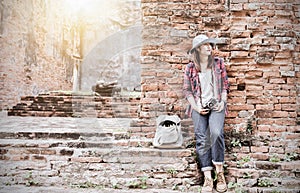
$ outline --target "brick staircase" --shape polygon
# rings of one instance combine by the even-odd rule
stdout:
[[[37,96],[27,96],[21,97],[21,102],[9,109],[8,112],[8,116],[25,116],[48,117],[87,117],[110,118],[117,117],[130,118],[134,118],[138,117],[139,103],[140,99],[139,96],[118,95],[111,97],[107,96],[103,97],[101,96],[88,93],[58,92],[50,92],[45,94],[40,94]]]
[[[179,192],[195,192],[199,190],[202,177],[199,173],[194,154],[194,148],[174,149],[156,149],[152,147],[152,140],[148,138],[138,137],[126,132],[126,128],[118,128],[117,122],[125,124],[133,120],[121,118],[109,119],[46,117],[1,117],[0,144],[1,159],[0,186],[6,186],[23,185],[27,186],[87,188],[104,188],[128,190],[137,189],[158,189],[175,190]],[[271,162],[260,156],[242,152],[241,148],[234,148],[232,153],[226,153],[226,177],[232,188],[230,192],[242,191],[247,192],[298,192],[300,184],[299,177],[300,161],[288,162]],[[234,152],[239,153],[237,158]],[[251,159],[246,158],[251,155]]]
[[[147,135],[147,129],[140,129],[138,116],[139,108],[139,97],[104,97],[88,95],[77,95],[65,93],[53,92],[43,95],[22,97],[22,101],[8,111],[8,116],[2,116],[0,120],[0,186],[17,185],[53,187],[98,188],[105,188],[125,190],[140,189],[155,189],[172,190],[180,192],[199,192],[202,176],[195,161],[194,142],[187,136],[191,136],[190,120],[183,120],[182,124],[185,135],[185,149],[156,149],[152,147],[151,135]],[[226,168],[226,179],[232,192],[268,193],[273,192],[286,192],[295,193],[300,191],[300,165],[299,156],[295,159],[287,160],[284,156],[282,149],[286,152],[294,152],[299,140],[283,133],[274,137],[253,134],[252,138],[248,141],[238,136],[233,136],[227,133],[225,138],[227,147],[231,146],[231,150],[225,153]],[[240,144],[236,144],[232,147],[233,137],[240,140]],[[278,157],[269,157],[272,155],[278,155]]]
[[[192,153],[192,149],[180,149],[168,150],[156,149],[152,147],[151,139],[132,136],[123,129],[120,131],[115,131],[118,129],[107,125],[103,128],[89,127],[83,128],[81,127],[91,120],[82,118],[67,118],[53,117],[49,118],[37,117],[6,117],[6,119],[1,119],[2,124],[0,133],[1,159],[1,167],[0,178],[1,186],[20,184],[30,186],[69,186],[83,188],[87,188],[104,187],[116,189],[125,189],[162,188],[175,189],[192,186],[198,183],[197,166]],[[110,122],[125,122],[129,119],[111,119]],[[102,121],[109,121],[106,119],[101,120],[97,119],[97,125],[100,126]],[[19,120],[20,124],[16,124]]]

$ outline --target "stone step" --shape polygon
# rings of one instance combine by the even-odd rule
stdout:
[[[68,139],[64,138],[64,139],[59,138],[55,139],[48,138],[42,139],[43,138],[35,139],[26,139],[22,138],[14,139],[12,138],[0,139],[0,147],[3,148],[12,148],[23,147],[27,148],[34,147],[38,148],[41,147],[65,147],[74,148],[72,147],[79,148],[94,148],[92,147],[101,148],[102,148],[125,147],[123,146],[132,147],[150,147],[152,144],[152,139],[146,138],[140,139],[142,138],[132,139],[124,139],[120,138],[118,139],[106,138],[102,138],[92,137],[90,138],[82,138],[78,140]],[[1,136],[3,134],[1,133],[0,133]]]
[[[108,147],[78,147],[74,146],[66,147],[56,143],[52,144],[46,143],[36,146],[36,144],[24,143],[26,144],[17,144],[11,145],[11,143],[3,143],[1,149],[2,160],[22,160],[22,157],[26,157],[26,161],[27,160],[33,159],[38,156],[42,159],[47,161],[47,156],[50,156],[49,161],[55,156],[58,160],[61,156],[64,161],[64,156],[68,156],[72,160],[76,160],[80,160],[88,162],[90,158],[99,160],[99,162],[112,163],[138,163],[142,162],[161,163],[167,164],[168,163],[173,164],[187,157],[191,157],[191,150],[185,149],[155,149],[151,147],[118,147],[114,146]],[[141,158],[143,159],[136,159]]]
[[[7,192],[16,193],[48,193],[83,193],[81,192],[90,193],[100,193],[98,192],[105,193],[133,193],[131,192],[140,193],[146,193],[144,192],[151,193],[182,193],[182,191],[180,190],[158,189],[149,188],[145,189],[118,189],[117,187],[113,188],[114,187],[110,188],[95,184],[80,184],[82,185],[72,186],[61,186],[57,187],[53,186],[31,186],[31,187],[23,185],[11,185],[3,187],[0,187],[0,193],[9,193]],[[190,191],[193,192],[197,192],[196,188],[195,191]],[[230,193],[234,193],[232,192],[227,192]]]
[[[28,176],[37,182],[34,183],[41,185],[53,185],[57,186],[70,184],[77,185],[88,183],[100,184],[106,187],[111,187],[116,186],[124,188],[131,188],[129,187],[142,188],[139,186],[146,185],[157,188],[167,187],[171,188],[175,183],[179,185],[188,180],[194,185],[197,181],[197,164],[191,159],[192,151],[185,149],[167,150],[137,147],[133,148],[124,147],[100,148],[75,148],[53,147],[30,147],[20,146],[18,147],[9,147],[1,148],[1,155],[2,160],[0,164],[6,167],[1,167],[0,178],[2,183],[22,184],[26,182],[26,178],[29,182]]]
[[[7,184],[13,185],[17,184],[47,186],[71,186],[80,187],[90,185],[100,185],[104,187],[130,189],[142,188],[147,187],[172,189],[173,186],[181,186],[185,187],[190,186],[197,187],[200,179],[197,173],[197,165],[193,156],[191,149],[154,149],[151,145],[152,138],[144,138],[132,136],[126,131],[130,125],[131,119],[95,119],[83,118],[85,119],[50,117],[52,118],[20,117],[4,117],[0,122],[0,163],[2,167],[0,169],[0,186]]]
[[[203,177],[198,168],[194,147],[181,149],[156,149],[151,146],[151,138],[145,138],[134,136],[127,132],[133,119],[107,119],[44,117],[0,117],[0,186],[20,184],[24,185],[55,186],[94,187],[98,185],[109,188],[134,189],[148,188],[185,190],[185,192],[198,192]],[[231,186],[237,189],[251,190],[251,192],[264,192],[263,186],[270,186],[280,190],[287,190],[287,192],[295,192],[300,185],[299,175],[300,161],[285,162],[281,161],[274,163],[253,158],[245,159],[226,153],[226,181],[235,183]],[[273,188],[266,191],[272,192]],[[251,153],[246,155],[250,157]]]
[[[81,94],[77,94],[57,92],[51,92],[47,94],[40,94],[37,96],[25,96],[21,97],[21,102],[17,104],[8,110],[8,116],[25,116],[48,117],[99,117],[97,118],[104,117],[108,118],[115,117],[125,117],[129,118],[138,117],[139,108],[139,104],[140,98],[136,96],[118,96],[106,97],[96,96],[92,94],[85,95]]]
[[[71,179],[76,178],[82,174],[94,176],[97,175],[106,177],[110,176],[114,176],[114,181],[124,188],[128,188],[126,179],[135,180],[141,180],[135,176],[146,177],[140,174],[145,174],[147,178],[158,183],[152,186],[159,187],[159,180],[166,179],[179,180],[176,178],[193,180],[193,184],[199,184],[197,165],[193,156],[193,149],[157,149],[150,147],[122,147],[108,142],[109,146],[92,145],[90,146],[77,146],[77,140],[63,140],[63,142],[69,141],[67,146],[57,140],[44,140],[40,139],[36,140],[24,139],[0,139],[1,149],[1,159],[7,170],[3,173],[10,171],[12,176],[18,175],[22,170],[27,171],[46,171],[47,174],[55,168],[58,173]],[[299,175],[300,161],[272,163],[265,161],[259,161],[253,160],[242,168],[230,167],[226,168],[227,176],[227,181],[236,182],[236,184],[242,187],[257,187],[259,182],[264,186],[272,186],[290,188],[300,187]],[[15,163],[10,167],[4,163]],[[13,173],[15,165],[17,166],[15,173]],[[73,171],[75,165],[78,170]],[[291,168],[295,168],[291,174]],[[64,186],[66,182],[61,182]],[[87,144],[93,144],[88,141]],[[109,186],[111,182],[105,185]],[[84,173],[89,170],[88,174]],[[82,181],[83,184],[87,182]]]

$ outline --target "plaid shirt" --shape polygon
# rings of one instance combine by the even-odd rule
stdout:
[[[184,79],[183,90],[185,98],[187,98],[191,96],[193,96],[196,102],[200,99],[201,93],[201,86],[198,74],[199,72],[196,68],[194,62],[190,62],[186,67],[184,75]],[[229,91],[229,83],[227,74],[225,66],[223,59],[216,57],[215,56],[214,61],[212,68],[213,70],[213,77],[214,77],[217,89],[216,97],[220,102],[222,99],[222,94],[223,92],[228,93]],[[189,105],[186,111],[186,114],[190,116],[192,111],[191,105]]]

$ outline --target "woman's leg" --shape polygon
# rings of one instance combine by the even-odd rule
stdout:
[[[225,114],[224,110],[220,112],[218,112],[212,111],[209,117],[210,137],[211,141],[211,145],[212,161],[214,164],[215,165],[223,165],[224,161],[225,144],[224,139],[224,124]]]
[[[198,112],[194,111],[192,113],[192,118],[194,125],[194,129],[196,141],[196,150],[201,167],[201,171],[206,172],[204,171],[212,170],[213,168],[212,159],[211,154],[212,156],[210,141],[210,133],[208,127],[208,120],[209,116],[208,115],[204,116],[200,115]]]
[[[211,115],[209,121],[211,135],[212,149],[212,161],[216,168],[217,178],[217,186],[216,188],[218,192],[225,192],[227,189],[227,185],[225,179],[223,170],[224,158],[225,147],[224,136],[224,124],[225,114],[224,110],[220,112],[219,113],[212,110]]]
[[[211,174],[212,169],[213,169],[211,153],[210,138],[210,134],[208,126],[208,115],[204,116],[200,115],[198,112],[194,111],[193,110],[192,117],[194,123],[194,127],[196,140],[196,150],[199,160],[201,167],[201,171],[203,171],[204,175],[204,183],[202,188],[202,192],[212,192],[213,190],[213,182]]]

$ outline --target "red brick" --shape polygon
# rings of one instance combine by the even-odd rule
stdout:
[[[272,78],[268,81],[272,84],[285,84],[286,82],[286,80],[281,78],[276,78],[278,79]]]
[[[32,155],[31,160],[34,161],[47,161],[46,157],[44,156],[36,155]]]
[[[71,161],[75,162],[88,163],[99,163],[103,162],[103,159],[99,157],[73,157],[72,156]]]
[[[44,155],[55,155],[56,154],[56,150],[51,150],[47,149],[49,150],[41,150],[41,154]]]
[[[254,109],[254,105],[230,105],[229,103],[228,108],[231,110],[253,110]]]
[[[264,153],[256,152],[255,153],[251,153],[250,156],[255,159],[260,161],[264,161],[269,160],[269,158],[268,154]]]
[[[256,105],[256,110],[274,110],[274,105],[270,104],[266,105]],[[248,102],[254,104],[260,104],[257,102]],[[253,101],[251,100],[246,100],[249,101]]]
[[[142,91],[157,91],[158,89],[158,85],[154,84],[150,84],[148,85],[142,85]]]
[[[258,147],[254,146],[251,146],[251,152],[256,152],[267,153],[269,151],[269,147],[263,146]]]
[[[259,131],[267,132],[270,131],[271,126],[269,125],[258,125],[257,128]]]
[[[274,123],[280,126],[295,126],[296,124],[296,120],[291,118],[280,118],[273,120],[276,122]]]
[[[296,168],[300,168],[300,161],[294,161],[292,162],[287,162],[281,163],[281,169],[284,170],[292,170]]]
[[[280,103],[296,103],[296,98],[292,97],[281,97],[279,100]]]
[[[296,111],[297,109],[297,107],[300,107],[298,105],[294,104],[282,104],[282,110],[285,111]]]
[[[160,98],[159,101],[161,104],[175,104],[173,103],[177,100],[176,99],[172,98]]]
[[[285,111],[275,111],[274,110],[273,115],[274,118],[287,117],[289,116],[289,113]]]
[[[300,133],[291,133],[286,135],[286,139],[294,139],[292,140],[296,139],[299,139],[300,137]]]
[[[29,156],[27,155],[13,155],[15,156],[11,156],[10,160],[15,161],[29,160]]]
[[[286,126],[272,126],[270,129],[271,132],[285,132],[287,130]]]
[[[284,154],[284,150],[281,146],[280,148],[276,147],[270,147],[269,153],[283,154]]]
[[[272,93],[273,96],[290,96],[290,92],[287,90],[273,90]]]

